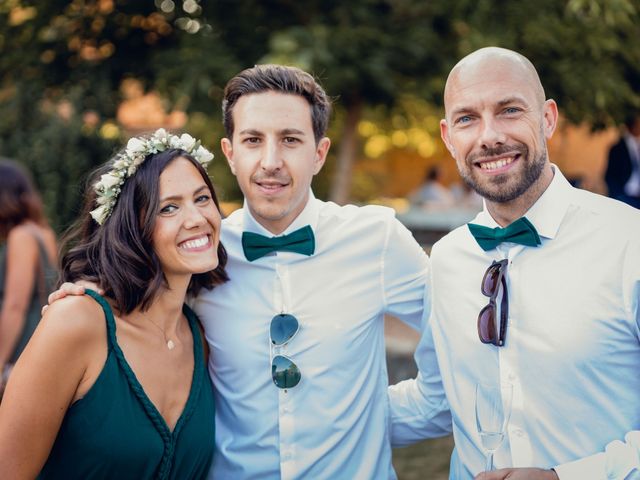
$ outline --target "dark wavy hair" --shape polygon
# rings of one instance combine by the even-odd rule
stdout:
[[[269,91],[298,95],[306,99],[311,108],[311,117],[316,144],[325,136],[331,112],[331,102],[321,85],[308,73],[295,67],[272,64],[265,64],[252,67],[244,70],[230,80],[225,87],[222,105],[223,115],[223,123],[227,138],[232,139],[234,128],[232,112],[233,108],[241,96]]]
[[[26,169],[19,164],[9,159],[0,157],[0,241],[6,239],[11,229],[25,221],[29,220],[43,226],[47,224],[40,195],[36,190]]]
[[[81,279],[97,283],[113,301],[120,313],[126,314],[138,307],[145,311],[164,286],[168,287],[160,262],[152,246],[152,237],[159,208],[159,178],[164,169],[177,157],[185,158],[196,167],[210,191],[215,205],[219,209],[219,203],[213,186],[204,168],[196,159],[181,149],[168,149],[160,153],[148,155],[133,176],[126,180],[111,214],[102,225],[98,225],[90,215],[90,211],[98,207],[93,185],[102,175],[109,172],[117,156],[94,172],[86,188],[84,210],[80,218],[64,237],[61,282],[74,282]],[[205,273],[193,274],[187,292],[194,295],[202,288],[211,289],[229,279],[225,269],[227,254],[221,242],[217,250],[219,265],[213,270]]]

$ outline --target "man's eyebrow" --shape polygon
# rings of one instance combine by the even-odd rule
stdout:
[[[510,104],[518,103],[519,104],[528,105],[528,102],[523,98],[519,96],[513,96],[505,98],[499,101],[498,102],[498,106],[504,106]]]
[[[459,107],[455,109],[451,112],[451,116],[456,116],[462,114],[466,114],[470,113],[474,111],[474,109],[470,107],[462,106],[464,107]]]
[[[304,131],[292,128],[287,128],[280,131],[280,135],[289,135],[293,134],[298,135],[305,135],[305,133]]]
[[[247,129],[239,131],[239,134],[244,135],[248,135],[261,136],[264,134],[263,133],[257,130],[253,129]]]
[[[286,128],[278,131],[277,133],[282,136],[283,135],[305,135],[304,131],[294,128]],[[239,131],[239,135],[245,135],[262,136],[265,134],[258,130],[249,128],[251,129],[247,129]]]
[[[530,104],[521,96],[511,96],[506,98],[502,99],[497,102],[497,106],[502,107],[506,105],[513,104],[519,104],[527,106]],[[451,112],[451,116],[455,116],[463,114],[473,113],[475,110],[474,108],[467,106],[463,106],[455,109]]]

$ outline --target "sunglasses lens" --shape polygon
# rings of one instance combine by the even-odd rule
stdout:
[[[490,266],[487,270],[484,276],[481,288],[484,295],[490,297],[494,295],[497,290],[499,282],[500,274],[501,264],[497,263]]]
[[[289,314],[279,314],[274,316],[271,322],[270,331],[270,338],[273,345],[279,346],[288,342],[297,332],[299,328],[299,324],[296,318]]]
[[[478,333],[480,340],[484,343],[490,343],[495,344],[496,340],[495,315],[495,309],[492,305],[488,305],[481,310],[478,319]]]
[[[290,359],[281,355],[277,355],[273,357],[272,366],[272,378],[275,384],[278,388],[285,389],[293,388],[300,382],[301,376],[300,370],[298,368]]]

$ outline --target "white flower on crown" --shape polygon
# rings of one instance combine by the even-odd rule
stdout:
[[[127,164],[126,163],[124,160],[119,159],[114,162],[113,167],[114,170],[120,170],[125,168]]]
[[[180,147],[186,151],[192,151],[196,145],[197,142],[195,138],[186,133],[185,133],[181,135],[180,140],[182,147]]]
[[[118,176],[116,176],[111,173],[107,173],[109,174],[103,174],[100,179],[99,183],[104,190],[109,189],[116,185],[120,183],[122,179]]]
[[[96,202],[99,206],[89,213],[99,225],[103,224],[112,212],[123,185],[128,178],[134,175],[138,168],[145,160],[147,156],[158,153],[171,148],[180,149],[191,155],[204,167],[214,158],[213,154],[201,146],[200,142],[188,134],[184,133],[179,137],[168,132],[161,127],[149,137],[134,137],[129,140],[123,152],[119,154],[113,163],[112,168],[107,174],[103,174],[100,179],[93,187],[96,193]]]
[[[199,161],[206,163],[210,162],[214,157],[214,155],[209,151],[205,148],[201,146],[198,146],[197,150],[195,151],[195,155],[202,160]]]
[[[107,205],[103,205],[98,208],[91,211],[90,213],[92,217],[98,224],[102,225],[108,216],[110,214],[108,213],[109,209]]]
[[[134,137],[129,140],[126,147],[126,152],[128,156],[136,156],[137,154],[144,153],[147,148],[147,144],[145,139]]]

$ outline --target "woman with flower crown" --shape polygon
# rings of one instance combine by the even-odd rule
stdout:
[[[88,192],[84,215],[69,236],[62,262],[62,281],[87,280],[104,288],[104,297],[89,289],[85,296],[67,298],[48,308],[36,331],[13,370],[0,411],[0,478],[43,478],[194,479],[206,477],[212,459],[214,444],[214,403],[205,361],[206,347],[194,314],[184,303],[186,295],[227,281],[225,270],[226,253],[219,241],[221,219],[215,192],[203,166],[214,157],[188,134],[177,137],[160,129],[151,136],[131,139],[126,148],[96,173],[99,179]]]

